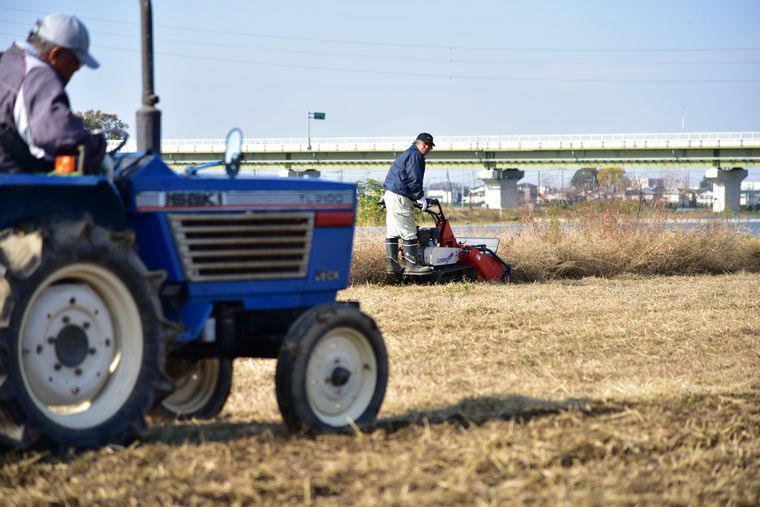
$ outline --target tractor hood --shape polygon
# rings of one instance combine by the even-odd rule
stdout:
[[[356,186],[352,184],[308,179],[282,178],[237,178],[200,176],[190,177],[177,174],[166,166],[160,158],[156,156],[140,165],[139,169],[129,172],[120,181],[127,209],[132,212],[263,211],[286,210],[355,210]]]
[[[186,328],[182,340],[194,338],[214,305],[224,302],[238,304],[245,310],[304,308],[335,300],[336,291],[348,286],[356,209],[356,185],[310,179],[187,176],[175,174],[157,155],[139,157],[124,157],[122,168],[134,161],[134,167],[120,170],[117,186],[123,198],[129,228],[135,231],[139,255],[149,270],[162,270],[166,275],[164,290],[181,295],[176,305]]]

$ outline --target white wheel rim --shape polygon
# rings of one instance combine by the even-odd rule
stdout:
[[[357,330],[346,327],[340,327],[332,330],[318,340],[308,360],[306,375],[306,393],[309,404],[313,412],[321,422],[334,427],[342,427],[360,418],[370,404],[376,388],[378,375],[376,358],[369,340]]]
[[[220,359],[204,359],[194,363],[189,369],[174,379],[176,387],[170,396],[163,400],[162,405],[171,412],[178,415],[192,414],[204,408],[212,398],[218,384],[220,369]]]
[[[30,299],[20,327],[18,354],[22,380],[32,401],[46,417],[61,426],[72,429],[86,429],[105,422],[123,406],[133,391],[142,365],[143,349],[143,335],[140,313],[131,294],[120,278],[107,269],[93,264],[80,263],[67,266],[55,272],[40,285]]]

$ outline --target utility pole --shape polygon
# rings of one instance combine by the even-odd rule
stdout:
[[[464,208],[464,197],[465,199],[464,191],[465,185],[464,180],[465,176],[465,172],[464,168],[462,168],[461,187],[461,192],[460,207]]]
[[[447,192],[449,196],[449,203],[453,203],[454,200],[453,195],[453,190],[450,178],[448,168],[446,172],[447,184]]]

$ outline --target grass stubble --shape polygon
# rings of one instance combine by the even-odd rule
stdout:
[[[757,269],[715,269],[712,262],[687,260],[686,265],[714,267],[676,271],[680,276],[624,271],[604,278],[579,275],[582,256],[572,256],[573,270],[558,269],[568,258],[547,247],[545,256],[553,262],[531,267],[519,255],[521,238],[510,243],[516,277],[538,272],[543,283],[501,285],[458,283],[441,286],[387,286],[359,282],[340,294],[342,300],[358,300],[380,325],[388,347],[392,375],[377,428],[361,435],[289,436],[280,421],[273,389],[274,360],[237,360],[234,386],[229,402],[220,418],[206,422],[156,423],[147,439],[127,448],[111,447],[60,458],[38,451],[12,451],[0,456],[0,504],[276,504],[353,505],[652,504],[703,504],[758,505],[760,499],[760,276]],[[667,258],[650,244],[652,253],[632,253],[618,264],[635,265],[630,258]],[[752,262],[751,241],[738,238],[739,252]],[[541,234],[565,234],[539,227],[532,253],[541,252]],[[588,247],[603,255],[598,238],[587,232]],[[678,240],[663,239],[677,253]],[[696,275],[703,272],[728,272],[721,275]],[[363,261],[360,242],[355,259]]]

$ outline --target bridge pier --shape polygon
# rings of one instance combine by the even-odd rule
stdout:
[[[519,207],[519,195],[517,189],[517,183],[524,175],[524,171],[515,169],[493,169],[491,170],[483,170],[478,172],[478,178],[484,182],[485,188],[485,201],[488,208],[495,209],[506,209]]]
[[[713,212],[719,213],[725,210],[740,211],[740,189],[741,181],[747,177],[748,171],[745,169],[737,167],[732,169],[726,170],[719,168],[711,168],[706,171],[705,178],[709,181],[713,183]]]
[[[312,178],[316,179],[320,177],[322,173],[318,170],[314,169],[299,170],[285,169],[279,172],[278,176],[282,177],[303,178]]]

